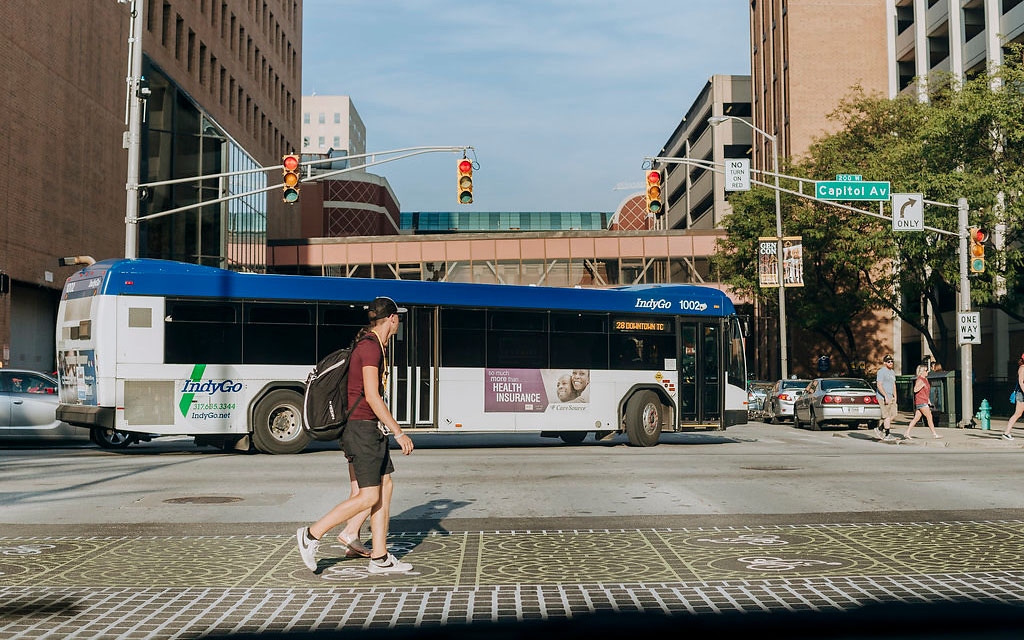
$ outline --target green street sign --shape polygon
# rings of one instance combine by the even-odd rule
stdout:
[[[862,181],[862,175],[856,174],[837,174],[836,181],[843,182],[851,182],[855,181],[858,182]]]
[[[815,198],[825,200],[837,200],[850,201],[859,200],[882,201],[890,199],[890,182],[849,181],[840,181],[817,181],[815,188]]]

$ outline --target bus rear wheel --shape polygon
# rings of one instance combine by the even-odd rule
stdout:
[[[563,432],[559,432],[558,435],[565,444],[577,444],[582,443],[589,432],[583,431],[565,431]]]
[[[253,426],[253,443],[257,450],[271,454],[288,454],[302,452],[310,441],[302,427],[302,396],[298,393],[290,390],[280,389],[271,392],[259,402],[255,410]]]
[[[90,438],[93,443],[104,449],[124,449],[138,441],[137,437],[130,433],[113,429],[101,428],[97,427],[90,430]]]
[[[659,438],[665,409],[656,393],[649,391],[640,391],[632,396],[627,403],[625,413],[626,431],[630,445],[647,447],[657,445]]]

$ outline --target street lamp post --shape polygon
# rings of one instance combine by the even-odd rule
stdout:
[[[784,379],[788,377],[788,356],[786,322],[783,252],[783,245],[779,183],[779,175],[777,137],[755,126],[746,120],[735,116],[710,116],[707,121],[712,127],[729,120],[735,120],[746,125],[769,140],[772,146],[775,193],[776,230],[777,240],[777,258],[778,272],[780,344],[780,377]]]

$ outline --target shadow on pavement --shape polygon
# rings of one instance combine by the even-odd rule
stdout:
[[[909,639],[964,637],[986,640],[1019,638],[1024,620],[1024,609],[1012,605],[940,602],[933,604],[879,604],[843,612],[746,613],[679,615],[625,613],[603,613],[544,621],[455,624],[444,626],[403,627],[344,631],[345,638],[367,640],[403,638],[433,639],[474,639],[501,640],[517,638],[543,639],[548,638],[630,638],[642,635],[652,638],[693,637],[730,638],[748,634],[759,639],[854,638]],[[280,637],[294,639],[337,637],[338,631],[332,630],[323,632],[240,634],[207,637],[229,637],[233,640]]]

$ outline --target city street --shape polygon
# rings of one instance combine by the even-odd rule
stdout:
[[[0,637],[36,637],[52,632],[131,637],[193,637],[213,633],[324,629],[574,617],[599,611],[691,612],[836,611],[889,602],[1020,602],[1024,595],[1024,499],[1016,486],[1024,461],[1020,443],[999,441],[995,432],[942,430],[946,438],[934,441],[923,428],[912,441],[886,445],[862,431],[798,431],[787,425],[753,423],[720,433],[665,435],[657,447],[644,449],[589,441],[575,447],[530,435],[459,436],[419,435],[413,456],[398,457],[390,548],[415,566],[409,575],[368,575],[365,560],[345,559],[342,547],[324,542],[316,575],[303,567],[294,544],[294,528],[318,517],[348,492],[343,458],[327,444],[295,456],[229,454],[195,447],[189,439],[165,439],[112,453],[85,444],[0,449],[3,515],[0,589],[5,605]]]

